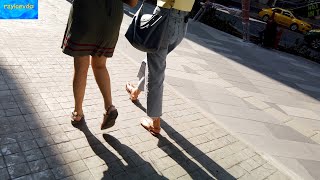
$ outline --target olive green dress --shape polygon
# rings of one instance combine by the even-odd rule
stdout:
[[[62,48],[63,53],[74,57],[77,56],[87,56],[85,55],[112,57],[116,45],[118,40],[119,35],[120,27],[123,17],[123,4],[122,0],[74,0],[73,4],[71,8],[69,17],[63,40],[61,48]]]

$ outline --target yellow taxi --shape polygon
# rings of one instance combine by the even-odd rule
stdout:
[[[275,13],[275,21],[279,24],[288,28],[293,31],[297,31],[306,32],[312,29],[311,25],[304,21],[298,19],[294,17],[294,15],[289,11],[284,9],[278,8],[270,8],[266,9],[261,9],[263,10],[259,12],[259,17],[262,18],[263,21],[267,22],[272,15],[274,11]]]

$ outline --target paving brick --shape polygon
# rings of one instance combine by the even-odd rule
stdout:
[[[84,134],[83,133],[78,131],[79,130],[76,130],[72,131],[66,132],[67,137],[68,135],[69,140],[79,140],[79,138],[84,138]]]
[[[8,171],[10,175],[11,178],[16,178],[26,175],[30,173],[30,170],[27,164],[28,163],[21,163],[23,164],[19,164],[13,165],[8,167]]]
[[[92,149],[91,147],[83,147],[85,148],[77,149],[77,150],[80,155],[82,159],[87,159],[85,158],[91,157],[95,155],[95,153]]]
[[[34,173],[43,171],[48,169],[49,167],[45,159],[42,159],[34,161],[28,163],[31,171],[32,172]]]
[[[276,171],[272,170],[269,170],[265,168],[262,166],[259,167],[251,171],[250,174],[251,176],[258,180],[267,178],[268,177]]]
[[[110,163],[106,166],[108,166],[108,173],[113,176],[121,173],[124,171],[122,163],[120,161],[117,161]]]
[[[188,174],[185,175],[178,178],[180,180],[193,180],[193,178]]]
[[[51,156],[46,158],[47,163],[49,166],[49,168],[55,168],[65,164],[65,162],[63,158],[61,157],[63,156],[58,155],[54,155],[56,156]]]
[[[50,134],[51,135],[53,135],[58,134],[63,132],[62,128],[59,126],[57,122],[52,126],[46,127],[46,128]]]
[[[247,173],[247,171],[240,166],[238,165],[236,165],[234,166],[229,169],[228,168],[228,172],[235,178],[238,179]]]
[[[32,131],[24,131],[26,132],[22,132],[16,133],[16,137],[18,142],[20,142],[33,139],[34,138],[31,132]]]
[[[66,163],[69,163],[80,160],[81,158],[81,157],[77,151],[75,150],[71,151],[70,151],[62,154],[63,157]]]
[[[60,134],[56,134],[51,136],[55,143],[57,143],[68,142],[69,140],[65,133],[58,133]]]
[[[50,170],[44,170],[46,171],[42,171],[37,173],[32,174],[33,179],[52,179],[56,178],[54,176]]]
[[[29,129],[27,125],[27,123],[23,122],[19,122],[12,127],[12,128],[14,132],[22,132],[30,130]]]
[[[58,145],[51,145],[53,146],[48,146],[41,148],[40,147],[42,154],[46,157],[53,156],[59,154],[60,154],[60,152],[58,148]]]
[[[108,172],[107,174],[108,168],[106,165],[104,165],[90,169],[91,174],[93,175],[95,179],[112,179],[112,178],[109,174]]]
[[[189,173],[179,165],[177,165],[171,168],[170,169],[173,174],[175,174],[175,175],[177,178],[185,175]]]
[[[41,151],[40,149],[34,149],[32,150],[31,150],[23,152],[25,156],[25,157],[28,162],[38,160],[44,158],[44,156]]]
[[[70,177],[63,178],[62,180],[77,180],[72,176],[68,176]]]
[[[2,155],[8,155],[17,153],[21,151],[19,145],[17,143],[13,143],[13,144],[2,145],[1,147],[1,151]]]
[[[91,157],[84,159],[83,160],[88,168],[90,169],[93,168],[103,165],[103,160],[102,160],[98,157],[96,156],[92,156],[94,157]]]
[[[93,177],[89,170],[88,170],[86,171],[85,171],[75,175],[75,177],[74,175],[75,179],[80,180],[84,180],[93,179]]]
[[[7,165],[7,166],[11,166],[22,163],[26,162],[26,161],[24,157],[23,153],[20,152],[20,153],[13,154],[5,156],[4,157],[5,161]]]
[[[0,169],[7,167],[6,166],[6,165],[2,156],[0,156]]]
[[[68,165],[64,165],[64,166],[57,167],[51,170],[54,175],[56,179],[60,179],[73,175],[72,171]]]
[[[6,168],[2,168],[4,169],[0,169],[0,179],[9,179],[10,177]]]
[[[52,136],[46,136],[48,137],[38,138],[36,139],[37,143],[40,148],[42,147],[49,146],[55,144],[55,143],[51,137]]]
[[[18,177],[20,178],[16,178],[13,180],[33,180],[32,175],[25,175],[27,176]]]
[[[75,149],[72,143],[71,142],[67,142],[65,143],[61,143],[57,145],[58,148],[61,153],[69,152],[73,150],[75,150]]]
[[[68,164],[71,169],[73,173],[73,174],[77,174],[81,172],[83,172],[87,170],[88,170],[88,168],[82,160],[78,160],[80,161],[71,162],[73,163]]]
[[[30,140],[28,141],[24,141],[19,143],[22,150],[22,151],[26,151],[31,150],[37,148],[38,148],[38,146],[35,140]]]
[[[17,138],[16,134],[8,134],[1,137],[1,139],[0,144],[3,145],[15,143],[18,141],[16,140]]]
[[[19,108],[11,108],[13,109],[9,109],[5,110],[6,116],[8,117],[12,116],[16,116],[21,115],[21,112]]]

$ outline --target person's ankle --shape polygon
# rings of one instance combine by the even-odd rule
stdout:
[[[77,109],[79,110],[75,109],[74,110],[73,112],[77,114],[78,116],[82,116],[84,114],[82,109]]]
[[[151,118],[153,122],[153,126],[156,127],[160,127],[160,117],[153,117]]]
[[[140,96],[138,95],[142,92],[137,88],[133,88],[133,89],[132,93],[136,96]]]

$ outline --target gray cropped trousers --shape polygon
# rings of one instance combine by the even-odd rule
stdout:
[[[142,61],[138,75],[139,81],[138,86],[138,90],[145,91],[147,103],[146,104],[146,112],[149,117],[160,117],[162,114],[163,87],[163,83],[165,78],[166,60],[167,55],[179,45],[183,39],[186,33],[187,23],[184,18],[187,16],[188,12],[176,10],[177,9],[168,9],[156,7],[154,13],[165,14],[169,16],[168,25],[162,42],[160,48],[157,52],[153,53],[147,53],[146,58]]]

